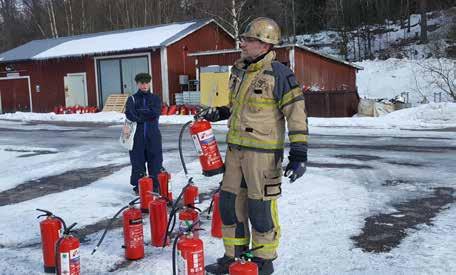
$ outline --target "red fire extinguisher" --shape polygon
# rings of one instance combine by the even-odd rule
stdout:
[[[194,237],[198,238],[199,236],[198,232],[200,219],[199,214],[201,211],[200,209],[189,205],[189,206],[185,207],[180,211],[178,216],[179,224],[179,232],[183,233],[188,231],[190,226],[193,225],[193,231]]]
[[[194,203],[199,203],[199,199],[198,188],[191,179],[186,187],[184,193],[184,205],[187,206],[193,206],[196,204]]]
[[[246,251],[241,254],[229,267],[229,275],[258,275],[258,265],[250,261],[253,258],[252,251],[263,248],[265,246],[260,246]]]
[[[142,212],[144,213],[148,213],[149,209],[148,208],[149,204],[152,199],[153,186],[153,182],[152,178],[146,176],[139,179],[138,184],[139,188],[140,202],[140,207]]]
[[[218,238],[222,238],[222,222],[220,214],[219,206],[220,196],[220,191],[218,190],[212,195],[212,199],[210,207],[209,206],[208,216],[208,218],[212,209],[211,233],[212,236]]]
[[[188,174],[183,157],[182,148],[182,138],[184,130],[189,124],[190,126],[189,131],[193,141],[196,150],[199,156],[200,163],[202,168],[203,175],[210,177],[224,172],[224,166],[212,128],[210,122],[200,118],[198,118],[198,113],[195,117],[195,121],[190,121],[183,125],[179,137],[179,152],[181,161],[185,174]]]
[[[51,212],[46,210],[40,209],[35,210],[45,213],[40,215],[36,218],[47,217],[40,222],[40,227],[42,248],[44,265],[44,273],[55,273],[55,245],[57,241],[60,237],[62,232],[62,225],[64,222],[61,218],[56,216]]]
[[[55,247],[56,275],[80,275],[80,257],[79,250],[80,244],[79,240],[75,237],[71,235],[71,230],[77,223],[73,223],[72,225],[67,228],[64,223],[64,230],[63,234],[57,241]]]
[[[171,175],[163,168],[162,168],[159,173],[157,177],[159,182],[160,190],[160,195],[167,198],[170,201],[172,201],[172,195],[170,183]]]
[[[136,260],[140,259],[144,257],[144,247],[143,224],[141,210],[135,207],[135,205],[139,199],[139,197],[131,201],[128,205],[121,208],[113,217],[109,222],[99,241],[96,246],[92,252],[92,256],[101,244],[109,228],[111,227],[113,222],[117,217],[123,210],[123,226],[124,240],[125,258],[129,260]]]
[[[203,175],[208,176],[213,176],[224,172],[224,166],[212,128],[210,122],[202,119],[198,119],[191,124],[189,130],[193,140],[196,150],[199,155],[199,157],[203,172]]]
[[[149,205],[149,214],[151,234],[152,246],[156,247],[160,247],[163,245],[163,241],[165,240],[165,244],[169,244],[169,239],[167,236],[167,226],[168,222],[167,209],[168,200],[167,198],[154,193],[153,198]]]
[[[204,252],[203,243],[200,239],[195,237],[192,232],[194,224],[188,228],[187,232],[178,235],[175,239],[173,245],[173,275],[179,274],[180,275],[205,275],[204,266]],[[177,249],[177,273],[176,270],[176,247]]]
[[[169,216],[167,227],[166,229],[167,235],[170,235],[174,229],[176,222],[176,218],[178,212],[183,209],[182,207],[178,207],[179,202],[180,202],[188,188],[193,185],[193,180],[192,182],[193,177],[188,180],[188,183],[184,186],[182,190],[173,204],[170,211]],[[190,203],[189,203],[189,207],[196,208]],[[164,248],[166,244],[164,240],[163,245]],[[193,218],[189,219],[187,220],[193,220]],[[194,202],[194,198],[192,201]],[[194,192],[193,190],[192,193]],[[184,205],[185,207],[185,202]]]

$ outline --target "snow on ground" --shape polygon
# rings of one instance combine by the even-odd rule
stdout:
[[[442,72],[451,74],[456,73],[456,60],[440,58],[442,59],[413,60],[405,59],[396,59],[392,58],[385,61],[378,61],[380,60],[359,62],[355,63],[365,69],[358,72],[357,79],[358,92],[361,98],[383,98],[390,99],[404,92],[409,92],[409,101],[414,104],[423,101],[423,95],[427,97],[428,101],[434,101],[434,93],[442,92],[442,100],[446,101],[449,100],[440,89],[433,84],[434,80],[430,74],[425,68],[431,65],[437,68],[442,66]]]
[[[369,194],[367,186],[356,184],[354,172],[349,170],[331,171],[310,167],[305,176],[292,184],[283,178],[283,197],[279,202],[279,212],[283,237],[279,250],[280,256],[276,262],[276,274],[328,274],[417,274],[450,274],[456,270],[456,255],[451,245],[441,245],[455,243],[454,224],[456,213],[454,208],[449,209],[433,221],[434,226],[423,226],[422,230],[407,237],[399,247],[388,253],[377,254],[365,253],[354,247],[349,237],[358,233],[364,222],[364,218],[369,212]],[[2,251],[2,261],[0,265],[3,274],[23,274],[41,270],[42,261],[40,247],[28,247],[20,249],[8,246],[39,242],[39,232],[34,207],[53,209],[70,222],[78,221],[79,227],[111,216],[120,207],[132,198],[132,194],[125,182],[128,182],[129,169],[125,168],[110,176],[85,187],[50,195],[15,205],[0,207],[0,243],[7,246]],[[109,232],[104,242],[94,256],[89,255],[102,232],[90,235],[88,243],[81,244],[81,258],[82,274],[102,274],[123,260],[122,237],[122,229],[117,229]],[[171,274],[171,248],[154,248],[147,244],[145,258],[113,273],[115,274]],[[210,222],[203,217],[203,228],[207,230],[200,233],[205,246],[205,263],[213,262],[223,252],[222,241],[210,237]],[[199,175],[198,161],[191,161],[189,165],[189,174],[195,177],[195,181],[202,192],[216,187],[220,177],[205,178]],[[173,174],[173,191],[176,196],[186,181],[182,172]],[[144,230],[145,241],[150,244],[150,232],[148,219],[146,215]],[[205,201],[203,208],[207,207],[209,201]],[[36,226],[22,226],[28,224]]]
[[[441,128],[456,127],[456,103],[442,102],[444,103],[433,103],[420,105],[417,107],[399,110],[381,117],[362,117],[340,118],[309,118],[309,122],[310,128],[315,127],[358,127],[379,128],[383,129],[390,128]],[[79,114],[57,115],[50,113],[43,114],[39,113],[30,113],[16,112],[18,113],[0,115],[1,128],[21,128],[20,124],[10,122],[9,120],[25,122],[43,121],[48,122],[62,121],[69,122],[115,123],[119,125],[123,122],[125,118],[124,114],[114,112],[90,114]],[[170,116],[160,116],[160,124],[183,124],[193,119],[192,115],[174,115]],[[31,129],[50,126],[41,125]],[[217,124],[224,125],[226,121],[215,123]],[[67,127],[69,130],[74,128]],[[26,129],[30,127],[21,127]]]
[[[399,110],[380,117],[363,117],[341,118],[309,118],[310,132],[313,127],[351,127],[376,129],[392,129],[396,128],[403,129],[417,129],[430,128],[434,129],[443,128],[456,127],[456,103],[434,103],[422,105],[417,107]]]
[[[310,167],[304,177],[291,184],[283,177],[283,197],[278,204],[283,236],[279,250],[280,256],[276,262],[276,274],[415,274],[454,274],[456,270],[456,254],[453,246],[441,244],[455,244],[454,223],[456,216],[456,208],[452,207],[440,214],[432,221],[433,226],[424,225],[404,239],[400,246],[387,253],[376,254],[364,252],[354,247],[350,237],[359,233],[364,224],[364,218],[374,211],[390,211],[387,203],[396,196],[419,189],[419,185],[398,187],[387,192],[373,191],[374,185],[365,183],[378,175],[368,172],[364,174],[350,169],[326,169]],[[107,177],[98,180],[87,186],[48,195],[19,203],[0,207],[0,251],[2,258],[0,265],[0,274],[17,274],[36,273],[42,269],[41,249],[35,244],[39,243],[39,234],[36,207],[49,209],[66,219],[68,223],[78,222],[78,228],[109,218],[122,206],[134,197],[129,183],[130,167],[126,167]],[[402,110],[377,118],[309,118],[311,133],[326,131],[337,135],[343,127],[346,134],[356,135],[363,131],[368,135],[376,135],[399,132],[404,135],[410,135],[413,131],[405,131],[400,128],[420,129],[456,127],[456,103],[438,103]],[[16,184],[29,178],[40,178],[45,174],[64,170],[85,162],[95,167],[106,164],[108,159],[117,163],[125,163],[126,159],[117,154],[106,157],[87,157],[93,154],[89,147],[79,146],[70,154],[74,161],[60,163],[55,159],[60,153],[55,148],[19,145],[0,146],[0,161],[12,165],[2,172],[2,187],[17,179]],[[116,229],[109,232],[104,242],[95,255],[89,255],[102,233],[98,232],[88,236],[89,241],[81,245],[82,274],[103,274],[123,260],[122,229]],[[118,270],[113,274],[171,274],[171,248],[153,248],[148,244],[145,258]],[[221,179],[221,175],[208,178],[201,175],[199,161],[193,157],[186,155],[189,173],[186,177],[181,169],[176,169],[172,171],[172,190],[175,198],[191,176],[203,194],[216,188]],[[206,264],[212,262],[223,252],[222,241],[210,237],[210,222],[204,216],[201,237],[205,245]],[[402,168],[398,176],[422,178],[426,180],[448,178],[447,173],[431,166],[435,175],[422,168]],[[323,149],[314,151],[312,161],[324,163],[343,163],[363,164],[363,161],[333,158],[332,154]],[[27,121],[40,120],[41,114],[19,113],[8,115],[7,119]],[[178,159],[174,151],[164,154],[164,167],[177,167]],[[163,116],[168,123],[182,123],[190,120],[192,116]],[[48,151],[53,153],[24,158],[17,158],[26,152],[21,151]],[[114,121],[107,114],[91,115],[92,122]],[[149,222],[146,215],[144,228],[145,242],[150,243]],[[383,164],[377,173],[384,174],[391,173],[392,165]],[[1,120],[1,128],[24,122]],[[84,115],[61,115],[76,121]],[[210,204],[207,199],[198,207],[205,208]],[[448,137],[448,133],[434,132],[433,134]],[[215,125],[214,129],[227,128],[222,125]],[[96,150],[107,150],[109,144]],[[425,132],[420,132],[418,136],[426,136]],[[395,158],[385,153],[385,158]],[[120,113],[118,123],[123,120]],[[51,118],[59,116],[47,114]]]
[[[125,115],[123,113],[113,112],[105,112],[81,114],[66,114],[44,113],[15,112],[17,113],[9,113],[0,115],[0,120],[5,120],[27,122],[92,122],[96,123],[119,124],[123,123],[125,119]],[[160,116],[160,124],[183,124],[194,118],[190,115],[167,115],[165,116]],[[18,123],[11,123],[11,127],[16,127]],[[3,122],[2,127],[10,127],[6,125],[3,126]]]
[[[126,156],[122,157],[118,154],[105,155],[98,155],[92,156],[94,161],[89,161],[87,156],[91,155],[90,148],[86,147],[85,150],[82,148],[61,152],[53,148],[40,148],[25,146],[2,146],[0,148],[0,159],[1,163],[8,163],[8,166],[1,169],[2,173],[0,180],[0,191],[8,190],[22,183],[46,176],[50,176],[60,174],[66,171],[84,168],[89,168],[112,164],[116,164],[129,163]],[[46,151],[51,153],[40,154],[33,156],[27,157],[27,159],[19,157],[35,152],[33,151]]]

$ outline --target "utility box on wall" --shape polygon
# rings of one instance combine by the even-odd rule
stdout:
[[[225,106],[229,104],[229,82],[230,72],[231,66],[220,66],[216,65],[214,66],[200,67],[200,79],[201,101],[200,100],[201,105],[210,106],[212,107]]]

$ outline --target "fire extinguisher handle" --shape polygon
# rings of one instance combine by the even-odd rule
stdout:
[[[186,205],[186,207],[197,210],[198,211],[201,213],[203,211],[199,208],[194,206],[189,204],[190,205]]]
[[[133,205],[141,198],[139,197],[138,197],[134,199],[127,204],[131,206]]]
[[[201,119],[200,115],[204,112],[211,108],[212,107],[205,107],[207,108],[203,108],[198,112],[194,115],[194,120]]]
[[[67,229],[66,227],[64,234],[69,234],[73,228],[78,224],[76,223],[71,224]]]
[[[264,245],[262,245],[245,251],[238,257],[245,260],[253,258],[253,255],[250,253],[256,250],[258,250],[264,247]]]
[[[43,212],[45,213],[40,215],[36,218],[39,218],[43,216],[52,216],[53,214],[53,213],[47,210],[37,208],[36,210],[42,212]]]

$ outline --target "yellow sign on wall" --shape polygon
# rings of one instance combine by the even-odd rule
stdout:
[[[227,66],[209,66],[200,68],[200,80],[201,100],[201,104],[207,106],[216,107],[221,106],[225,106],[229,104],[229,86],[230,68]]]

